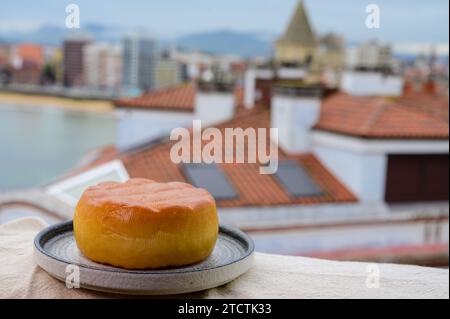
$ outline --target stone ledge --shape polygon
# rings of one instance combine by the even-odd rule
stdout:
[[[329,261],[310,258],[270,255],[257,253],[252,269],[236,280],[221,287],[186,296],[200,298],[332,298],[442,298],[449,299],[449,270],[400,265]],[[67,289],[64,284],[51,277],[34,263],[32,256],[32,241],[37,232],[46,226],[43,221],[33,218],[27,218],[0,225],[0,257],[3,261],[0,265],[0,298],[106,298],[115,296],[103,294],[81,289]],[[376,278],[379,273],[379,288]]]

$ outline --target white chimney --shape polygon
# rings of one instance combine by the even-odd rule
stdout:
[[[311,131],[313,127],[319,119],[321,104],[321,91],[319,87],[303,88],[287,88],[277,87],[274,91],[271,113],[271,126],[278,129],[279,147],[288,154],[310,152],[312,147],[311,142]]]
[[[195,119],[201,120],[203,126],[209,126],[221,123],[229,120],[233,118],[235,110],[235,100],[234,85],[224,84],[212,84],[200,84],[197,86],[195,106]]]
[[[244,91],[244,104],[246,109],[250,109],[254,107],[256,103],[259,98],[260,92],[257,92],[256,86],[256,82],[258,79],[267,80],[272,80],[274,77],[274,70],[267,68],[265,69],[259,68],[257,69],[248,69],[245,74]]]
[[[401,76],[395,75],[383,74],[382,72],[372,71],[345,71],[342,76],[341,85],[342,91],[355,96],[384,96],[397,97],[402,95],[404,85],[404,81]]]
[[[255,103],[256,77],[256,71],[253,69],[248,69],[245,74],[244,91],[244,102],[245,108],[249,109],[253,107]]]

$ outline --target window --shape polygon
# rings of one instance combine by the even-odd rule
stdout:
[[[449,201],[449,155],[429,154],[418,155],[412,154],[403,154],[401,155],[389,155],[388,160],[386,183],[386,191],[385,198],[388,203],[416,202],[437,201]]]
[[[184,164],[183,166],[184,174],[188,179],[194,186],[208,190],[216,200],[234,199],[237,198],[237,193],[232,185],[229,181],[225,174],[219,169],[217,165],[213,164]]]
[[[313,181],[309,175],[304,169],[297,161],[290,160],[279,162],[279,167],[275,177],[284,188],[291,196],[296,197],[309,197],[320,196],[324,193],[322,189]]]

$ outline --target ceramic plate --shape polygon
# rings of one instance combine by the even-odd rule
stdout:
[[[34,254],[37,264],[54,277],[65,282],[67,275],[73,272],[73,268],[66,268],[70,265],[75,265],[79,267],[80,281],[80,286],[87,289],[113,293],[143,295],[162,295],[179,294],[200,291],[220,286],[233,280],[244,273],[252,266],[254,245],[250,237],[238,230],[227,226],[220,226],[219,237],[213,252],[206,260],[197,264],[183,267],[169,268],[158,270],[127,270],[93,262],[82,255],[76,245],[73,233],[73,225],[71,221],[47,227],[37,235],[34,242]]]

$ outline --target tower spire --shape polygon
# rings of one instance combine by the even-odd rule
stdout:
[[[300,0],[298,4],[295,12],[291,19],[287,28],[284,34],[279,40],[279,42],[287,44],[297,44],[309,46],[309,45],[313,45],[316,43],[315,36],[313,31],[305,8],[304,1]]]

